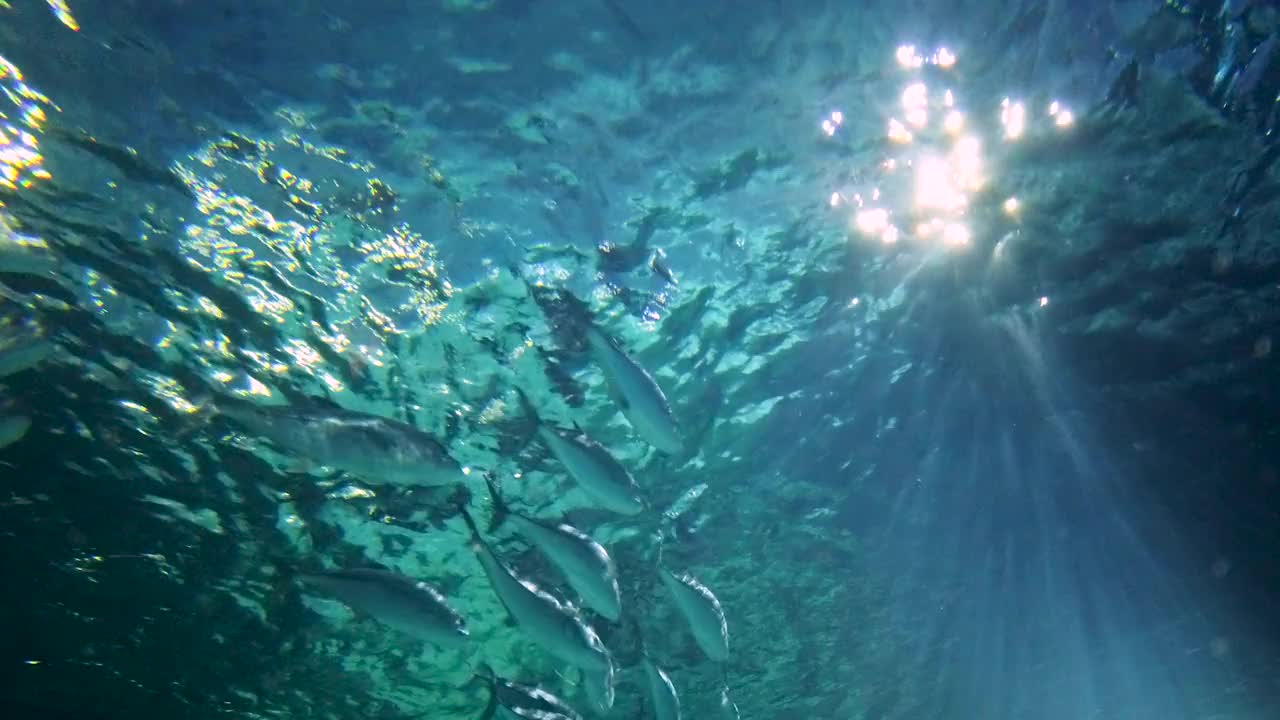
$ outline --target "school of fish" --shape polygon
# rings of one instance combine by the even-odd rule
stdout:
[[[578,670],[585,702],[601,717],[613,709],[619,665],[592,623],[643,625],[623,599],[613,557],[590,533],[554,518],[539,518],[512,508],[491,475],[483,475],[492,504],[492,523],[483,531],[465,505],[457,508],[467,530],[466,542],[474,552],[490,589],[523,637],[553,658]],[[373,483],[420,488],[455,487],[466,482],[467,473],[438,439],[409,423],[342,408],[325,401],[271,407],[233,397],[195,398],[203,418],[220,415],[299,462],[337,469]],[[464,618],[441,591],[425,579],[408,577],[383,568],[322,568],[295,576],[303,591],[327,595],[399,633],[441,648],[478,648]],[[686,451],[685,439],[665,393],[651,374],[586,314],[582,302],[565,292],[564,305],[577,308],[574,345],[602,372],[608,396],[638,437],[661,453],[675,457]],[[547,422],[523,388],[511,389],[530,432],[596,508],[629,518],[650,510],[639,483],[623,463],[575,423],[570,429]],[[656,572],[695,644],[723,672],[730,659],[727,622],[720,603],[710,589],[688,573],[665,569],[659,546]],[[582,717],[565,701],[544,690],[497,676],[482,659],[475,677],[486,682],[491,696],[480,717],[565,719]],[[0,317],[0,380],[25,373],[50,358],[57,344],[40,330]],[[549,580],[526,577],[501,556],[485,535],[504,528],[516,534],[542,555],[571,595]],[[679,719],[681,705],[673,679],[646,651],[636,669],[648,694],[644,704],[657,720]],[[0,271],[37,274],[49,272],[43,256],[8,236],[0,247]],[[22,440],[32,422],[16,401],[0,397],[0,449]],[[720,703],[736,716],[725,681]],[[537,302],[547,290],[524,283]]]
[[[512,508],[491,475],[483,476],[493,508],[490,526],[482,530],[465,504],[457,508],[466,528],[465,542],[474,552],[490,589],[523,637],[556,661],[577,669],[585,702],[600,717],[613,709],[619,665],[592,623],[643,625],[627,609],[612,556],[589,532],[553,518],[539,518]],[[203,399],[200,404],[300,460],[345,471],[371,482],[402,486],[439,487],[465,482],[466,474],[437,439],[409,424],[330,405],[268,407],[233,398]],[[299,576],[303,590],[325,594],[394,630],[443,648],[460,648],[475,643],[462,616],[430,581],[378,568],[329,568]],[[531,434],[596,508],[630,518],[649,511],[642,489],[625,465],[580,427],[561,427],[546,421],[524,390],[511,389]],[[589,318],[577,317],[578,346],[601,371],[609,396],[639,438],[663,454],[678,455],[686,450],[678,421],[664,392],[649,372]],[[664,568],[659,547],[656,573],[693,641],[724,679],[730,657],[728,626],[721,604],[712,591],[690,574]],[[482,660],[474,677],[486,682],[491,697],[480,718],[582,718],[567,701],[542,689],[497,676]],[[681,704],[674,680],[646,651],[635,669],[647,694],[643,704],[656,720],[678,720]],[[550,579],[527,577],[503,558],[485,534],[508,528],[542,555],[571,595]],[[720,703],[734,718],[738,713],[724,682]]]

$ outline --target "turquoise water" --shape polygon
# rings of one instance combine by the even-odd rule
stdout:
[[[1270,3],[672,2],[501,0],[0,2],[0,441],[4,646],[1,699],[17,717],[537,718],[521,685],[538,686],[587,718],[790,718],[1094,719],[1280,717],[1276,470],[1277,176],[1278,9]]]

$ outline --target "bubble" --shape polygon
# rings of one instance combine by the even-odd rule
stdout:
[[[1213,639],[1210,643],[1210,650],[1212,655],[1216,658],[1224,658],[1230,651],[1230,646],[1228,640],[1224,637],[1219,636]]]
[[[1262,336],[1255,341],[1253,349],[1253,358],[1260,359],[1267,357],[1272,351],[1272,340],[1270,336]]]

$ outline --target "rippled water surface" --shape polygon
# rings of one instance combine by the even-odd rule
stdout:
[[[538,686],[584,717],[659,718],[733,718],[1247,720],[1280,717],[1280,417],[1276,335],[1280,326],[1280,8],[1272,2],[679,2],[615,0],[278,0],[0,0],[0,551],[7,577],[0,591],[0,701],[18,718],[561,718],[510,683]],[[465,620],[466,638],[448,643],[414,634],[437,599]],[[584,589],[605,552],[622,607],[613,619]],[[571,628],[595,637],[608,674],[555,652]],[[559,640],[547,640],[514,597],[560,612]],[[320,574],[362,568],[389,572],[359,577],[364,606]],[[522,596],[485,573],[500,565],[541,594]],[[635,496],[608,501],[612,481]]]

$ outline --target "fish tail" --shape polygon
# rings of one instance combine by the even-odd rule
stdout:
[[[177,429],[175,435],[176,439],[182,439],[208,426],[215,416],[219,414],[220,410],[214,394],[208,391],[204,391],[193,396],[190,401],[192,408],[189,412],[194,422]]]
[[[650,659],[650,655],[647,643],[645,639],[643,630],[638,619],[632,613],[627,613],[623,619],[624,623],[636,637],[640,652],[643,659]]]
[[[521,410],[522,418],[515,423],[514,432],[515,431],[516,452],[522,451],[532,443],[541,424],[541,420],[536,408],[525,392],[517,386],[516,391]]]
[[[481,662],[473,676],[475,678],[482,679],[488,686],[490,694],[484,710],[479,720],[490,720],[495,717],[499,706],[498,691],[497,685],[498,683],[497,674],[488,664]]]
[[[480,532],[477,524],[465,505],[459,505],[459,512],[472,535],[472,539],[479,544],[481,538]]]
[[[491,473],[485,473],[484,480],[490,496],[493,508],[493,514],[489,526],[489,532],[492,532],[501,526],[510,512],[509,508],[501,494],[496,482]]]
[[[541,422],[536,408],[526,393],[520,387],[516,387],[515,391],[517,395],[522,412],[535,426]]]
[[[512,265],[508,270],[524,284],[530,296],[546,317],[556,339],[564,347],[576,353],[582,352],[585,348],[585,333],[593,324],[593,318],[588,304],[569,291],[537,285],[529,281],[518,266]]]
[[[722,677],[722,686],[720,702],[722,711],[726,716],[730,716],[736,720],[740,720],[741,717],[739,709],[735,702],[729,697],[727,675]]]

